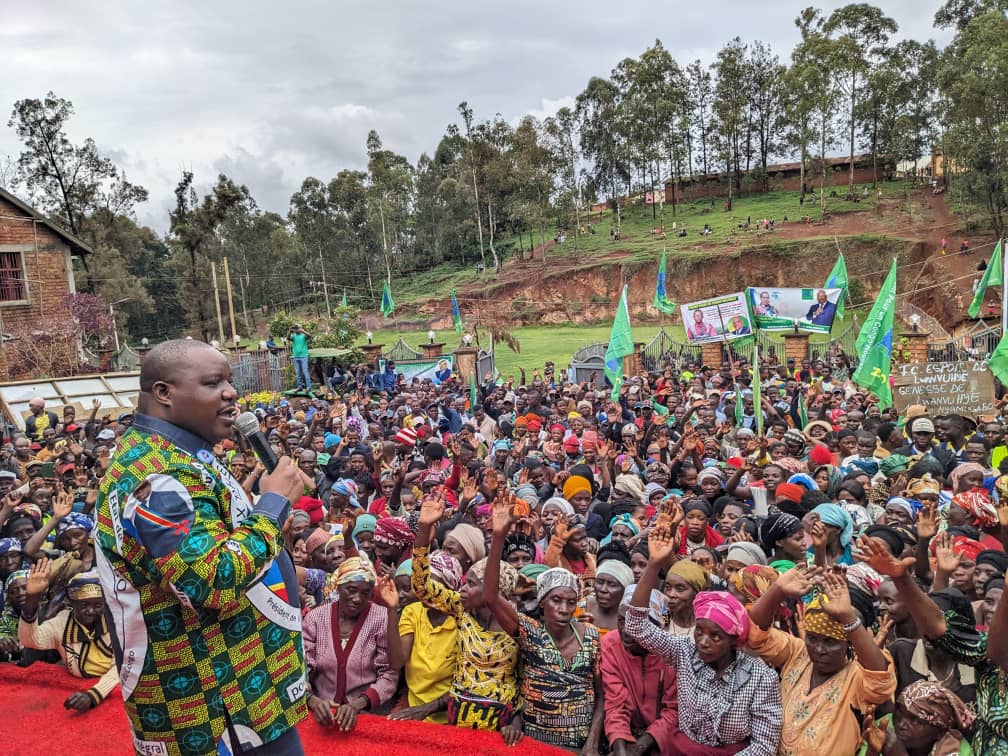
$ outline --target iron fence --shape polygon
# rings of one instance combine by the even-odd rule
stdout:
[[[231,358],[232,382],[240,395],[265,391],[279,392],[288,389],[293,382],[289,347],[272,350],[258,350],[240,353]]]

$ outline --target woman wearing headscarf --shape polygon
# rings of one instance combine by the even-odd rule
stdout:
[[[521,674],[524,732],[535,740],[571,750],[597,751],[602,731],[604,709],[599,663],[600,648],[598,631],[592,626],[581,623],[574,619],[579,593],[579,579],[563,567],[553,567],[537,578],[537,601],[542,612],[542,621],[520,613],[498,591],[501,558],[504,540],[516,521],[512,499],[505,497],[495,502],[493,535],[486,574],[487,601],[502,628],[516,638],[521,652]]]
[[[670,636],[648,621],[650,592],[659,580],[659,571],[669,565],[675,554],[674,538],[676,514],[663,513],[653,528],[649,542],[651,560],[635,590],[626,615],[626,631],[636,641],[676,670],[679,705],[679,732],[675,733],[670,753],[697,754],[729,754],[740,753],[767,756],[777,753],[781,723],[780,687],[775,672],[763,662],[743,650],[750,631],[749,619],[743,606],[728,592],[701,592],[694,599],[695,631],[687,637]]]
[[[823,753],[824,738],[829,740],[829,752],[840,754],[854,753],[861,740],[861,728],[854,711],[864,712],[891,699],[896,687],[896,677],[892,665],[883,654],[851,605],[847,583],[840,575],[830,572],[821,577],[822,593],[809,604],[804,615],[804,640],[770,627],[783,601],[800,599],[813,588],[813,573],[805,568],[796,568],[780,575],[748,611],[753,623],[748,646],[765,661],[781,670],[780,689],[783,702],[783,727],[781,733],[781,752],[799,756],[818,756]]]
[[[62,610],[50,619],[42,622],[38,616],[41,597],[49,587],[50,569],[49,559],[42,557],[32,567],[26,583],[26,598],[22,606],[18,627],[18,639],[22,647],[43,651],[54,650],[58,652],[67,671],[74,677],[89,679],[98,678],[94,685],[85,691],[71,694],[63,704],[66,708],[84,712],[99,705],[117,685],[119,681],[114,661],[110,635],[105,617],[102,587],[96,574],[88,573],[74,576],[66,587],[70,608]]]
[[[486,552],[484,536],[481,530],[475,526],[467,523],[459,523],[446,534],[441,545],[443,550],[458,560],[461,566],[463,574],[467,573],[475,563],[484,558]]]
[[[662,588],[665,599],[665,608],[667,612],[667,624],[666,631],[673,636],[692,636],[695,620],[693,610],[694,601],[699,592],[708,590],[711,586],[711,577],[708,571],[691,559],[680,558],[667,570]]]
[[[626,587],[634,583],[633,569],[617,559],[609,558],[598,564],[593,594],[582,601],[584,612],[590,617],[589,621],[595,626],[601,637],[617,627],[618,611]]]
[[[516,743],[522,736],[521,719],[515,709],[518,699],[516,673],[518,646],[510,634],[504,632],[488,605],[484,584],[488,562],[483,558],[468,570],[458,590],[452,590],[433,578],[429,547],[434,531],[444,515],[444,498],[433,494],[422,501],[413,558],[412,584],[418,598],[455,619],[457,627],[457,659],[448,696],[448,722],[460,727],[501,731],[508,746]],[[500,589],[507,598],[514,593],[517,583],[517,571],[505,562],[500,568]]]
[[[405,519],[393,517],[382,517],[377,520],[374,533],[374,547],[376,558],[375,566],[377,571],[383,574],[393,574],[398,566],[411,556],[411,550],[414,540],[414,536]]]
[[[361,514],[356,517],[351,530],[352,538],[358,550],[366,555],[374,563],[376,556],[374,541],[374,534],[377,522],[377,518],[369,514]]]
[[[318,606],[306,615],[303,622],[302,634],[308,678],[308,707],[319,723],[325,726],[336,724],[343,732],[354,729],[358,714],[365,710],[375,711],[391,700],[395,692],[402,663],[398,626],[398,594],[391,576],[378,578],[370,561],[364,555],[345,559],[337,570],[332,602]]]
[[[760,543],[769,561],[786,560],[794,562],[805,560],[804,530],[799,518],[792,514],[781,512],[770,514],[760,525]]]
[[[631,539],[640,533],[640,526],[630,513],[624,513],[612,518],[609,523],[609,534],[599,542],[599,546],[604,546],[612,542],[618,542],[628,546],[631,544]]]
[[[524,533],[510,533],[506,541],[504,549],[504,559],[517,570],[536,561],[538,554],[536,542],[532,537]]]
[[[744,541],[739,541],[730,545],[725,558],[722,577],[727,580],[735,573],[751,565],[767,565],[767,559],[762,549],[755,543]]]
[[[422,719],[443,724],[447,722],[447,716],[442,713],[446,708],[447,694],[451,687],[457,660],[457,625],[454,617],[431,605],[416,601],[402,609],[399,621],[399,633],[402,644],[409,707],[391,715],[390,719]],[[462,573],[458,561],[444,552],[438,551],[430,554],[430,578],[449,591],[457,591],[461,587]]]
[[[691,554],[693,550],[700,546],[717,547],[724,543],[723,537],[710,525],[712,514],[711,508],[705,499],[698,497],[694,497],[684,500],[681,505],[684,516],[677,536],[679,556]]]
[[[849,513],[837,504],[825,503],[819,505],[812,510],[813,519],[809,529],[813,542],[812,550],[817,566],[824,567],[834,564],[850,565],[854,563],[851,553],[854,525]]]

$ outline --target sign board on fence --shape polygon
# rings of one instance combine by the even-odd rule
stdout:
[[[987,367],[986,361],[912,363],[892,365],[894,405],[901,414],[909,405],[920,404],[926,407],[928,415],[935,416],[950,414],[959,414],[970,417],[992,412],[995,395],[993,377]]]

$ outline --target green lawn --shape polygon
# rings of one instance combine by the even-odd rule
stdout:
[[[520,344],[520,354],[514,352],[505,344],[497,344],[495,350],[495,361],[497,368],[506,376],[513,373],[518,378],[518,367],[524,367],[530,379],[533,368],[542,369],[547,360],[552,360],[560,371],[565,369],[573,353],[579,349],[590,344],[607,342],[611,327],[607,325],[589,326],[545,326],[518,328],[511,331]],[[382,330],[373,333],[373,342],[384,344],[386,350],[395,345],[401,336],[414,350],[427,340],[426,332],[408,333]],[[636,341],[647,342],[658,332],[660,326],[654,325],[634,326],[633,333]],[[435,342],[445,342],[445,351],[450,351],[459,344],[459,338],[454,330],[436,332]],[[680,325],[666,325],[666,330],[673,338],[682,339],[684,334]],[[481,346],[488,347],[488,333],[480,332]],[[366,344],[366,339],[362,339],[358,344]]]

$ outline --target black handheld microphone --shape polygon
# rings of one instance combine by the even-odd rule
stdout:
[[[259,420],[253,412],[246,412],[239,415],[235,421],[235,426],[240,434],[249,442],[259,460],[265,466],[267,473],[272,473],[278,464],[278,459],[264,434],[260,429]]]

